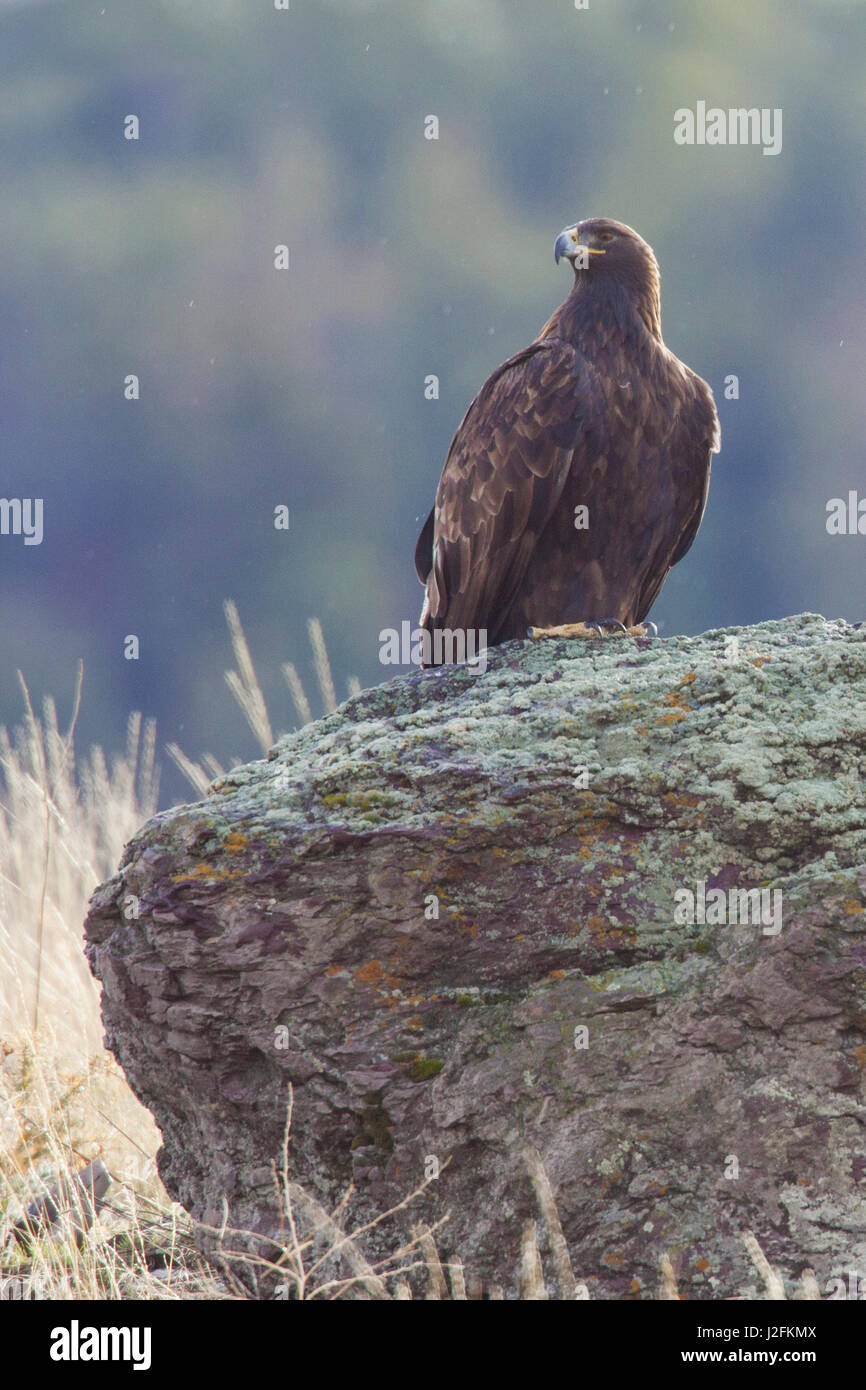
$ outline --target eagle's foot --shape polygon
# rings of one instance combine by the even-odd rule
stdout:
[[[635,625],[628,628],[618,620],[612,619],[584,622],[548,627],[529,627],[528,636],[534,639],[547,637],[562,638],[596,638],[608,635],[607,629],[614,635],[625,635],[637,638],[644,637],[648,635],[657,636],[657,629],[653,623]]]

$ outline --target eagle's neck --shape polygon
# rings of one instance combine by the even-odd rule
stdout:
[[[659,287],[657,276],[652,283],[638,285],[620,281],[602,274],[595,275],[590,271],[577,271],[572,292],[551,320],[547,333],[552,328],[556,335],[588,350],[617,338],[626,343],[633,343],[645,338],[648,331],[657,341],[662,342]]]

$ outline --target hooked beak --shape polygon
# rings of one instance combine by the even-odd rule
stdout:
[[[556,239],[554,247],[555,263],[558,264],[559,260],[564,257],[573,263],[581,256],[586,256],[594,254],[605,254],[604,250],[581,245],[579,241],[579,224],[575,224],[564,229]]]

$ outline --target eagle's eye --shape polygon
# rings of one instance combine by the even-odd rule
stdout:
[[[603,242],[611,242],[614,238],[614,234],[607,231],[603,231],[598,234],[598,239]]]

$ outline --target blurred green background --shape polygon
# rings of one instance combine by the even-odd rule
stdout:
[[[221,675],[232,664],[221,601],[236,599],[277,729],[295,723],[279,662],[293,659],[313,692],[306,617],[321,618],[340,696],[350,673],[369,686],[395,674],[378,664],[378,630],[417,617],[421,596],[411,560],[453,430],[489,371],[532,338],[570,288],[570,270],[553,266],[553,238],[568,221],[610,215],[637,227],[661,261],[665,341],[715,388],[724,433],[704,525],[689,558],[671,575],[653,614],[665,635],[807,611],[863,619],[866,537],[827,536],[826,500],[866,484],[863,455],[866,4],[755,0],[595,0],[582,12],[569,0],[293,0],[287,13],[268,0],[109,0],[6,3],[0,3],[0,401],[2,421],[1,497],[44,497],[44,543],[0,536],[0,723],[20,720],[19,666],[37,699],[53,693],[67,717],[77,658],[86,664],[77,742],[119,747],[130,709],[157,716],[160,744],[176,739],[189,755],[254,756],[256,749]],[[772,158],[756,147],[677,147],[673,139],[675,109],[707,105],[783,108],[783,151]],[[190,797],[178,773],[165,769],[163,802]],[[123,400],[126,373],[140,375],[141,400]],[[140,636],[141,660],[123,659],[125,634]],[[290,270],[273,269],[275,244],[290,246]],[[291,530],[274,530],[273,507],[290,507]],[[739,375],[740,400],[723,399],[726,374]],[[141,139],[123,139],[127,114],[140,117]],[[440,376],[439,400],[424,399],[426,374]],[[426,115],[439,116],[440,140],[424,139]]]

